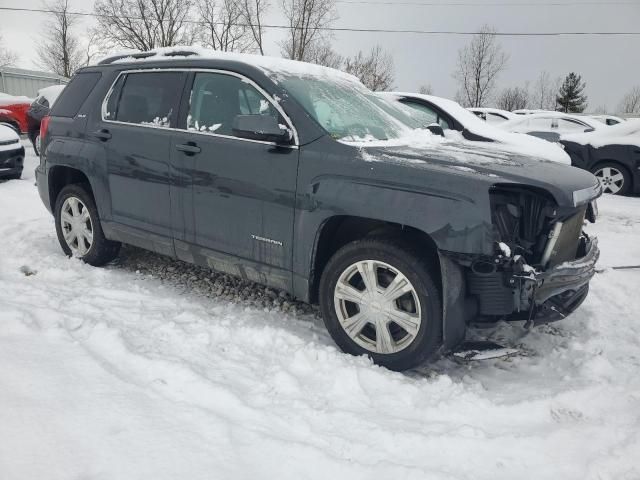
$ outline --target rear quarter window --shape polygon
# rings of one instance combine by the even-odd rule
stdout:
[[[80,108],[101,77],[101,73],[97,72],[82,72],[75,75],[71,81],[63,91],[53,106],[51,113],[52,116],[67,117],[74,117],[78,112]]]

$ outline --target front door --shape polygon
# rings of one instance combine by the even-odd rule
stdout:
[[[191,208],[193,216],[185,221],[185,241],[196,246],[196,254],[207,256],[205,261],[215,268],[283,288],[289,287],[291,265],[295,194],[298,158],[298,150],[293,146],[278,146],[272,143],[241,138],[233,132],[233,121],[237,115],[272,115],[281,123],[286,123],[274,104],[250,81],[235,74],[216,72],[195,72],[188,80],[191,84],[184,119],[183,132],[176,134],[172,150],[176,165],[182,163],[191,174],[192,182]],[[185,247],[181,256],[180,247],[176,244],[177,255],[189,260],[194,251]]]

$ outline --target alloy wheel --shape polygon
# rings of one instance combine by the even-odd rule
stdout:
[[[389,354],[398,352],[408,347],[418,335],[422,321],[420,301],[416,289],[404,274],[389,264],[373,260],[363,260],[352,264],[340,275],[334,290],[334,305],[340,325],[350,338],[359,345],[372,353]]]
[[[614,167],[608,166],[599,169],[594,172],[594,174],[600,182],[605,193],[617,194],[624,188],[624,176],[622,172]]]

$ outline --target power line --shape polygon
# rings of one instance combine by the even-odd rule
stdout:
[[[480,7],[489,6],[512,7],[528,7],[551,6],[571,7],[578,6],[600,6],[623,5],[638,5],[638,2],[626,1],[580,1],[568,3],[560,2],[485,2],[480,3],[468,2],[445,2],[441,3],[437,2],[399,1],[382,1],[360,0],[335,0],[336,3],[347,4],[387,5],[420,6],[440,7],[459,6]]]
[[[435,30],[401,29],[362,28],[352,27],[321,27],[316,30],[332,32],[384,33],[410,34],[431,35],[457,35],[461,36],[470,35],[476,35],[485,32],[473,31]],[[568,32],[498,32],[492,33],[492,35],[504,37],[543,37],[566,36],[635,36],[640,35],[640,32],[606,32],[594,31],[590,32],[578,31]],[[131,20],[142,20],[142,17],[121,16],[117,15],[97,14],[91,12],[67,11],[67,15],[103,18],[125,18]],[[0,11],[30,12],[33,13],[63,13],[58,10],[39,8],[0,7]],[[266,24],[261,24],[260,27],[267,29],[279,29],[290,30],[298,28],[290,25]],[[246,27],[257,27],[258,25],[246,23],[234,23],[233,26]],[[185,23],[196,24],[207,24],[207,22],[192,20],[184,20]],[[214,22],[215,25],[226,25],[226,22]]]

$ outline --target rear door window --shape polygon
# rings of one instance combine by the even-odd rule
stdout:
[[[136,72],[126,74],[126,77],[120,77],[114,86],[107,100],[104,115],[105,120],[113,120],[126,123],[164,127],[172,127],[177,115],[177,107],[182,90],[184,75],[180,72]]]
[[[51,115],[62,117],[74,117],[97,83],[101,76],[100,72],[82,72],[75,75],[68,85],[64,89],[52,108]]]

